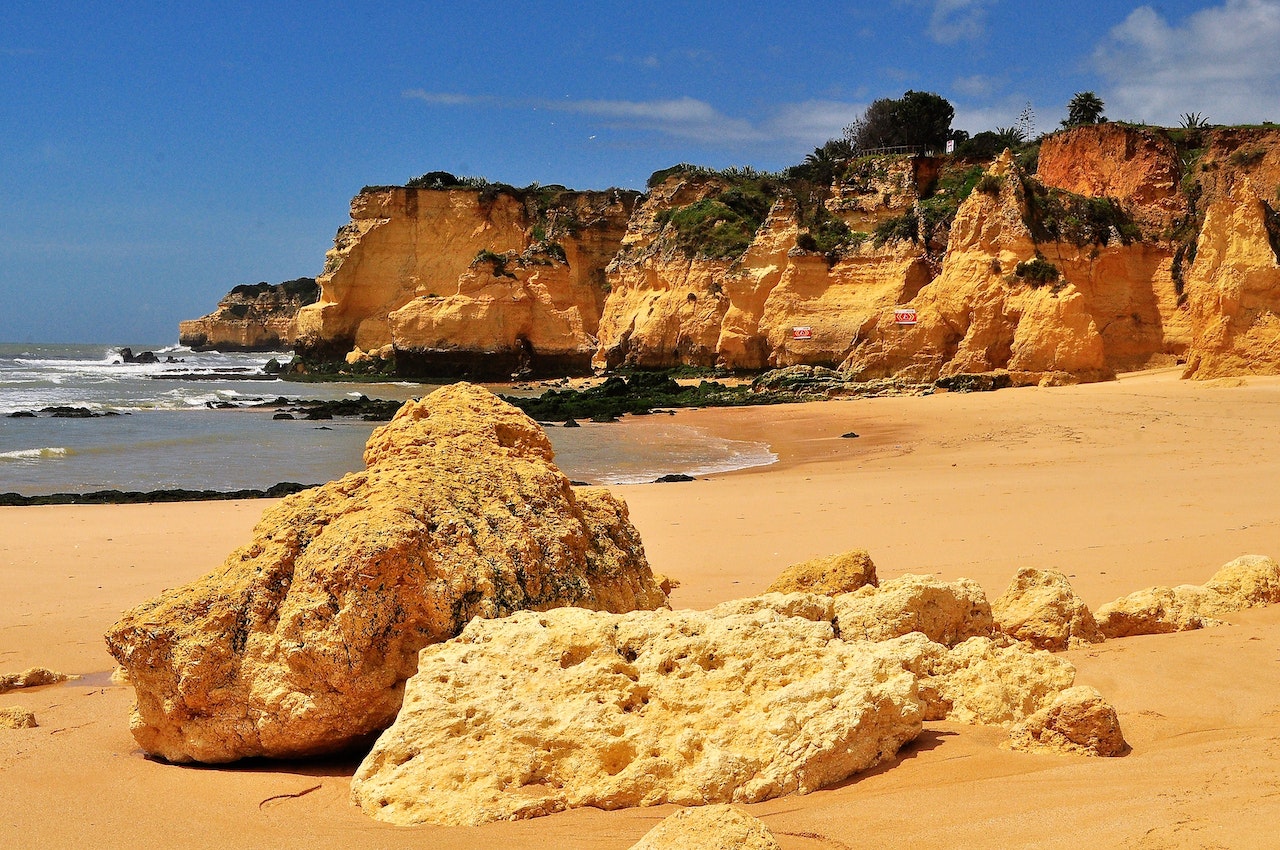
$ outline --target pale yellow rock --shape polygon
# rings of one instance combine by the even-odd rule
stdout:
[[[1176,587],[1153,587],[1138,591],[1100,607],[1095,614],[1099,629],[1108,638],[1176,632],[1220,625],[1219,617],[1248,608],[1280,602],[1280,565],[1268,556],[1246,555],[1227,563],[1204,585],[1183,585]]]
[[[715,804],[681,810],[669,816],[642,837],[630,850],[782,850],[766,824],[734,806],[727,804]]]
[[[38,724],[33,713],[19,706],[7,706],[0,709],[0,728],[8,729],[36,728]]]
[[[768,588],[767,592],[791,593],[795,592],[828,594],[832,595],[853,592],[867,585],[876,586],[878,582],[874,564],[866,550],[858,549],[836,555],[817,558],[793,565],[782,572]]]
[[[920,631],[934,642],[952,646],[974,636],[990,636],[993,628],[991,608],[981,587],[969,578],[948,582],[933,577],[907,574],[881,583],[879,587],[865,586],[858,591],[833,597],[839,633],[843,639],[881,641]]]
[[[973,637],[951,649],[930,641],[918,632],[880,646],[892,656],[900,659],[918,678],[918,692],[925,707],[925,720],[949,720],[966,724],[1008,726],[1049,705],[1060,692],[1073,685],[1076,669],[1062,657],[1007,638]]]
[[[1242,375],[1270,375],[1280,373],[1280,259],[1277,255],[1276,238],[1268,224],[1270,210],[1251,181],[1245,178],[1228,195],[1209,205],[1198,240],[1195,258],[1186,287],[1194,328],[1185,376],[1199,380]]]
[[[1095,688],[1085,686],[1076,686],[1063,691],[1051,704],[1014,725],[1009,732],[1009,745],[1012,749],[1033,752],[1048,752],[1107,757],[1121,755],[1127,748],[1116,711]]]
[[[351,203],[351,221],[338,232],[320,278],[320,302],[300,309],[296,322],[296,341],[301,350],[337,356],[355,348],[370,352],[392,345],[399,351],[429,353],[441,349],[473,355],[510,354],[521,338],[537,352],[543,346],[563,352],[580,346],[585,335],[595,335],[605,295],[603,269],[617,251],[639,193],[619,190],[604,191],[439,189],[383,187],[361,192]],[[529,263],[510,279],[487,262],[476,262],[483,252],[529,258]],[[550,259],[535,236],[553,241],[563,251]],[[581,368],[590,358],[590,350],[579,356]]]
[[[287,498],[264,514],[248,544],[232,553],[219,571],[130,610],[107,634],[107,644],[138,693],[132,731],[145,751],[172,761],[224,762],[251,756],[294,757],[332,751],[365,739],[390,724],[400,707],[404,681],[416,671],[419,648],[455,636],[472,617],[499,617],[520,609],[575,605],[618,611],[665,606],[665,597],[656,586],[624,504],[602,489],[574,488],[553,463],[552,446],[535,422],[479,387],[459,383],[407,404],[369,439],[365,452],[366,470]]]
[[[57,672],[41,667],[32,667],[20,673],[0,675],[0,693],[23,688],[36,687],[59,683],[65,681],[80,678],[78,676]]]
[[[1021,568],[1006,591],[992,603],[992,614],[998,630],[1018,640],[1028,642],[1039,648],[1055,651],[1066,649],[1074,643],[1097,643],[1104,639],[1092,614],[1084,602],[1072,589],[1065,575],[1057,571],[1032,568]]]
[[[837,641],[830,622],[780,614],[797,606],[795,597],[770,594],[749,613],[731,613],[751,606],[695,611],[635,612],[619,616],[568,608],[472,622],[457,639],[425,648],[395,724],[384,732],[352,780],[352,799],[369,815],[393,823],[479,824],[494,820],[532,817],[581,806],[610,809],[671,803],[755,802],[790,793],[807,793],[839,781],[892,755],[922,728],[914,677],[888,645]]]

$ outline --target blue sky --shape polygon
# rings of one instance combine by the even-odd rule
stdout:
[[[0,45],[0,341],[91,342],[158,345],[175,341],[177,320],[206,314],[234,284],[318,274],[352,196],[365,184],[396,183],[437,168],[522,185],[535,181],[581,188],[640,187],[651,172],[678,162],[778,169],[796,162],[859,115],[870,101],[914,89],[938,92],[957,106],[955,126],[972,132],[1011,125],[1029,102],[1041,132],[1056,127],[1073,92],[1092,89],[1105,100],[1109,118],[1172,124],[1192,110],[1219,124],[1280,119],[1280,0],[1087,4],[1001,0],[886,0],[876,3],[340,3],[19,3],[6,5]]]

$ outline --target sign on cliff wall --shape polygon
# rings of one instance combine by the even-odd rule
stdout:
[[[807,340],[812,339],[812,331],[811,327],[805,326],[797,326],[792,328],[792,336],[793,340]]]
[[[917,324],[917,313],[916,308],[900,307],[895,309],[895,322],[899,325],[909,326]]]

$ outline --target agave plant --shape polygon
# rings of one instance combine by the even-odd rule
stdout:
[[[1200,129],[1208,126],[1208,120],[1198,112],[1188,112],[1181,115],[1181,127],[1188,129]]]

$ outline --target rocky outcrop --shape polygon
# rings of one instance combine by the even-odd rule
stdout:
[[[1009,745],[1014,750],[1107,757],[1122,755],[1127,749],[1116,711],[1096,689],[1086,686],[1076,686],[1063,691],[1047,706],[1014,725],[1009,731]]]
[[[616,252],[639,194],[627,191],[583,192],[536,186],[522,190],[506,187],[445,189],[377,187],[364,191],[351,202],[351,222],[339,231],[320,280],[321,301],[299,312],[297,348],[306,357],[336,360],[356,349],[367,352],[393,346],[397,371],[405,376],[444,377],[463,375],[508,378],[514,372],[561,374],[587,369],[605,295],[603,269]]]
[[[767,825],[729,803],[683,809],[672,814],[643,836],[630,850],[723,850],[728,847],[737,850],[782,850]]]
[[[935,643],[953,646],[973,636],[990,636],[993,628],[991,608],[981,587],[969,578],[948,582],[932,577],[907,574],[881,583],[878,587],[868,585],[852,593],[834,597],[836,618],[841,637],[846,640],[882,641],[919,631]]]
[[[754,802],[790,793],[809,793],[890,757],[921,730],[914,677],[888,652],[836,642],[830,620],[790,616],[766,603],[754,610],[669,611],[613,616],[568,609],[473,621],[456,640],[425,649],[396,723],[381,736],[352,779],[352,798],[367,814],[392,823],[478,824],[494,820],[534,817],[581,805],[607,809],[666,803]]]
[[[18,689],[44,686],[58,683],[80,677],[58,672],[41,667],[32,667],[20,673],[0,675],[0,693],[4,693]]]
[[[35,715],[28,710],[19,706],[7,706],[0,709],[0,729],[13,729],[36,728],[38,724]]]
[[[1006,591],[991,604],[996,627],[1000,632],[1042,649],[1057,651],[1085,643],[1096,643],[1104,640],[1093,615],[1080,597],[1076,595],[1066,577],[1061,572],[1032,568],[1021,568]]]
[[[812,593],[830,595],[849,593],[868,585],[877,586],[878,582],[875,566],[866,550],[858,549],[836,555],[817,558],[793,565],[782,572],[768,588],[765,593]]]
[[[132,609],[107,634],[107,644],[138,693],[132,732],[145,751],[172,761],[224,762],[251,756],[290,757],[333,751],[364,739],[390,725],[400,707],[404,682],[416,669],[418,650],[451,637],[474,617],[500,617],[519,610],[571,605],[615,611],[664,606],[624,504],[602,489],[575,489],[554,465],[551,445],[536,423],[482,389],[461,383],[405,405],[392,421],[373,433],[365,450],[366,470],[287,498],[264,514],[249,543],[232,553],[220,570]]]
[[[296,335],[296,318],[300,308],[316,302],[321,291],[314,278],[299,278],[274,285],[266,283],[236,286],[220,301],[216,310],[203,318],[179,322],[179,344],[196,350],[245,351],[272,351],[292,348]]]
[[[910,634],[887,645],[918,678],[918,692],[923,705],[925,720],[946,720],[975,725],[1007,726],[1023,719],[1049,705],[1061,691],[1073,685],[1076,669],[1061,657],[1012,640],[972,637],[950,649],[917,634]]]
[[[1280,215],[1260,197],[1256,186],[1246,177],[1237,182],[1227,195],[1209,204],[1196,246],[1196,255],[1186,283],[1194,333],[1184,376],[1199,379],[1258,374],[1265,375],[1280,373]]]
[[[1100,631],[1108,638],[1177,632],[1219,625],[1217,618],[1243,609],[1280,602],[1280,564],[1267,556],[1245,555],[1226,564],[1204,585],[1183,585],[1175,587],[1154,587],[1138,591],[1100,607],[1095,614]]]

